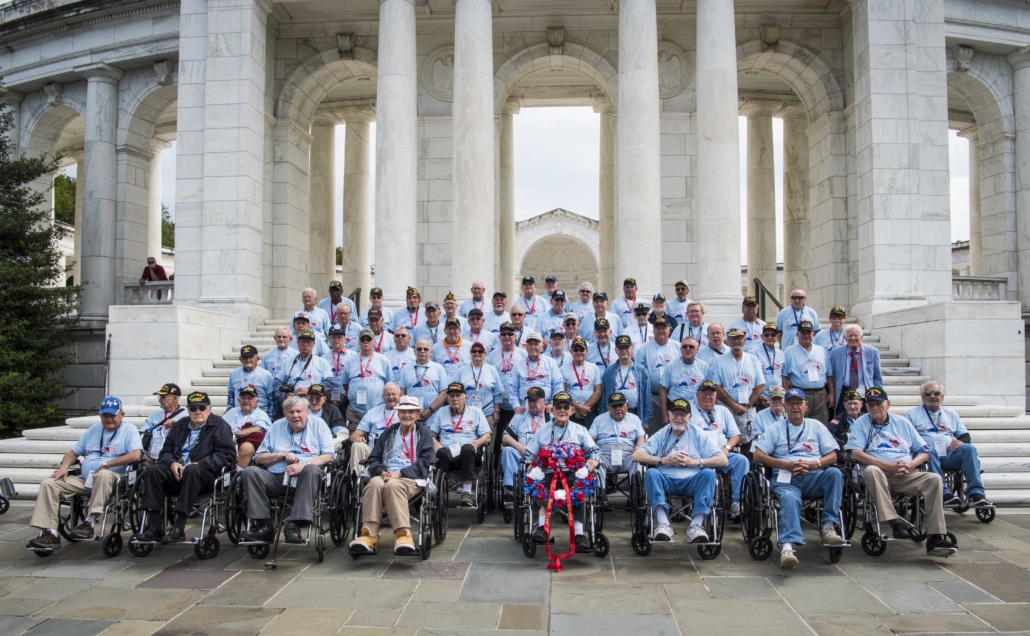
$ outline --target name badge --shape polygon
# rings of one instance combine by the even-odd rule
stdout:
[[[290,477],[284,470],[284,474],[283,485],[285,486],[292,487],[296,487],[297,483],[297,476]]]
[[[482,398],[477,395],[475,395],[469,399],[468,403],[473,406],[477,408],[482,408]]]
[[[461,450],[461,443],[456,443],[449,446],[449,451],[453,458],[459,457]]]
[[[784,469],[778,469],[777,478],[777,483],[789,484],[791,482],[793,474],[792,471]]]
[[[620,448],[616,448],[611,450],[611,463],[613,467],[621,466],[623,459],[623,450]]]
[[[949,444],[947,440],[941,439],[935,439],[934,444],[935,450],[939,458],[940,457],[946,457],[948,450]]]
[[[87,489],[91,489],[93,480],[94,472],[96,471],[90,471],[87,475],[85,480],[84,487]]]
[[[736,400],[738,404],[747,405],[750,397],[750,392],[746,389],[738,389],[737,394]]]
[[[342,399],[342,390],[338,388],[332,390],[331,399],[332,401],[337,402]]]
[[[820,378],[819,379],[819,374],[817,369],[813,368],[809,368],[807,372],[807,378],[809,382],[818,382]]]
[[[356,396],[356,403],[359,405],[365,405],[367,402],[367,390],[358,390]]]

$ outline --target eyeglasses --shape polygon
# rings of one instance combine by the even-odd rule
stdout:
[[[365,343],[366,342],[371,343],[373,339],[368,337],[364,337],[359,339],[359,342]]]
[[[192,413],[205,411],[208,407],[201,405],[197,405],[199,406],[190,406],[188,407],[188,411]]]
[[[942,391],[936,390],[938,391],[926,391],[925,390],[924,395],[928,396],[938,397],[942,395]]]
[[[501,334],[500,332],[500,337],[514,337],[515,334],[511,332],[502,332]]]
[[[420,352],[430,352],[432,348],[422,347],[417,347],[416,346],[415,351]]]
[[[585,352],[586,350],[585,348],[581,347],[574,347],[570,350],[572,350],[572,352]]]
[[[791,296],[792,300],[805,300],[806,298],[806,296],[800,296],[794,295],[796,296]]]
[[[767,332],[763,332],[762,336],[763,338],[768,337],[776,337],[778,333],[774,332],[768,331]]]
[[[510,313],[510,315],[512,318],[517,317],[522,317],[526,314],[520,313]]]
[[[570,410],[573,408],[572,405],[566,403],[562,403],[560,404],[556,404],[551,407],[555,410]]]
[[[686,350],[692,350],[697,348],[697,346],[695,345],[691,345],[687,344],[685,345],[681,345],[681,349]]]

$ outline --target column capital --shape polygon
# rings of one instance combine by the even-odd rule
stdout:
[[[600,114],[609,113],[613,111],[611,102],[605,97],[598,96],[594,98],[593,107],[593,112]]]
[[[961,130],[957,135],[966,139],[972,144],[976,144],[979,139],[979,131],[977,125],[973,125],[968,127]]]
[[[374,106],[367,106],[363,107],[357,107],[340,110],[339,113],[342,119],[346,123],[365,123],[369,124],[375,122],[376,118],[376,110]]]
[[[79,66],[73,68],[73,72],[83,76],[89,80],[99,80],[113,82],[120,80],[124,73],[121,70],[103,62],[96,63]]]
[[[738,112],[745,117],[771,117],[785,105],[782,101],[770,100],[748,100],[741,105]]]
[[[790,102],[783,104],[782,108],[778,110],[775,116],[784,120],[793,119],[804,119],[807,123],[808,117],[807,107],[806,109],[800,102]]]
[[[515,98],[506,99],[502,107],[502,114],[509,115],[515,115],[519,114],[521,107],[520,101]]]
[[[1030,66],[1030,46],[1026,46],[1006,56],[1006,58],[1014,70],[1019,70]]]
[[[150,146],[152,151],[156,154],[161,152],[166,149],[171,147],[172,143],[156,137],[152,137],[150,140]]]
[[[311,126],[321,126],[334,127],[340,123],[343,119],[339,111],[331,110],[320,110],[315,112],[311,119]]]

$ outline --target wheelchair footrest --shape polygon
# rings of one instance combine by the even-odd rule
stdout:
[[[242,546],[270,545],[271,545],[272,541],[246,541],[240,540],[237,545]]]
[[[850,540],[846,540],[843,544],[836,545],[826,544],[822,544],[822,548],[831,548],[829,549],[838,548],[848,548],[852,547]]]

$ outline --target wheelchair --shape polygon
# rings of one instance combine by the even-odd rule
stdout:
[[[655,524],[652,510],[645,487],[644,476],[648,468],[639,464],[638,470],[630,475],[630,498],[632,510],[631,527],[631,546],[635,554],[642,557],[649,555],[655,542],[654,537]],[[721,552],[721,542],[727,515],[727,501],[731,499],[731,489],[729,475],[716,472],[718,482],[712,504],[712,512],[707,516],[703,527],[709,538],[708,542],[695,544],[702,559],[709,560],[715,559]],[[680,517],[690,518],[694,498],[672,495],[673,498],[679,498],[682,504],[677,508],[671,505],[668,515],[670,522],[675,518]],[[657,542],[658,544],[675,543],[675,539],[668,542]]]
[[[341,446],[337,453],[336,459],[328,466],[330,481],[326,502],[326,513],[330,537],[334,545],[339,547],[346,541],[349,535],[352,510],[358,503],[355,499],[355,493],[358,489],[357,478],[349,469],[350,453],[350,443]],[[374,445],[374,439],[369,441]]]
[[[971,506],[965,491],[965,479],[961,470],[944,470],[945,486],[954,494],[959,497],[960,501],[958,505],[952,506],[952,510],[959,514],[963,514],[969,510]],[[986,523],[990,523],[995,519],[996,513],[996,506],[992,503],[986,503],[975,507],[974,508],[975,515],[979,521]]]
[[[4,514],[9,510],[11,498],[18,495],[13,482],[10,478],[0,479],[0,515]]]
[[[409,499],[409,517],[413,525],[417,525],[417,533],[413,531],[413,538],[416,548],[409,556],[418,556],[422,560],[429,559],[433,545],[441,543],[446,535],[446,512],[443,512],[442,523],[443,533],[438,533],[440,518],[439,498],[440,492],[439,486],[440,472],[435,465],[431,465],[423,488],[413,497]],[[355,539],[360,536],[362,521],[363,490],[370,478],[365,470],[355,481],[356,488],[353,492],[355,504],[349,513],[353,521],[353,529],[350,538]],[[365,552],[348,551],[354,561],[363,556],[370,556]]]
[[[770,481],[772,470],[752,462],[752,468],[743,480],[741,498],[741,528],[744,541],[748,546],[749,555],[755,560],[767,560],[772,553],[778,534],[780,504],[772,492]],[[843,468],[840,469],[844,477],[839,519],[836,524],[845,540],[843,546],[827,546],[831,563],[839,562],[846,548],[851,547],[851,541],[856,525],[856,497],[854,485]],[[801,521],[818,530],[821,526],[823,503],[822,498],[806,498],[802,500]]]
[[[180,545],[192,545],[197,558],[203,560],[214,558],[220,550],[220,543],[217,534],[227,531],[227,525],[223,522],[225,518],[220,516],[220,511],[227,507],[231,486],[239,479],[234,465],[224,467],[216,477],[211,491],[199,495],[188,515],[189,520],[200,517],[200,527],[196,538],[186,538]],[[132,533],[127,546],[131,554],[138,557],[149,556],[154,546],[160,544],[160,540],[141,539],[142,530],[147,527],[149,512],[142,508],[144,481],[137,478],[129,496],[129,516]],[[165,531],[171,527],[170,514],[177,495],[165,495],[162,513],[165,525]]]
[[[142,462],[136,462],[126,466],[126,474],[119,478],[114,491],[107,503],[94,531],[94,536],[91,541],[101,541],[103,554],[109,558],[114,558],[121,553],[124,541],[121,532],[133,529],[130,520],[131,495],[142,469]],[[79,541],[71,537],[71,531],[87,517],[91,495],[87,492],[74,495],[70,498],[63,497],[59,498],[58,517],[59,521],[57,529],[62,538],[74,544]],[[38,556],[43,557],[52,555],[54,549],[30,549]],[[80,475],[79,467],[75,465],[69,469],[69,475]],[[0,491],[5,486],[0,482]]]
[[[513,512],[515,523],[515,538],[521,545],[524,555],[528,558],[534,558],[537,550],[537,544],[533,538],[533,532],[539,520],[533,505],[533,498],[524,493],[525,476],[529,462],[524,461],[515,478]],[[590,552],[599,558],[606,558],[610,551],[610,542],[600,528],[599,520],[602,516],[601,503],[596,490],[582,504],[584,512],[584,531],[591,544]],[[551,534],[548,538],[553,544],[556,529],[569,526],[568,509],[554,506],[552,512]]]
[[[492,494],[490,473],[494,468],[495,463],[499,465],[499,461],[495,462],[491,443],[481,449],[481,461],[476,467],[476,472],[472,487],[472,492],[475,498],[476,522],[482,524],[486,517]],[[445,538],[450,496],[451,491],[461,493],[462,481],[456,470],[450,471],[436,465],[436,480],[438,513],[433,519],[438,518],[440,522],[434,530],[437,534],[439,542]]]
[[[292,483],[287,488],[285,494],[269,498],[274,539],[270,542],[258,541],[247,541],[242,538],[242,533],[250,528],[250,521],[246,516],[245,496],[242,479],[236,478],[229,492],[229,502],[226,508],[239,510],[230,527],[238,545],[245,546],[249,555],[256,560],[265,559],[271,551],[271,559],[265,563],[265,567],[276,569],[278,564],[276,560],[281,532],[287,521],[293,504],[294,493]],[[323,515],[327,515],[330,508],[330,496],[335,477],[334,464],[331,463],[322,468],[318,488],[314,498],[311,523],[307,525],[303,542],[295,545],[315,546],[318,563],[323,563],[326,549],[325,535],[330,532],[330,527],[323,523]]]
[[[861,540],[862,549],[869,555],[876,557],[886,553],[887,542],[903,540],[893,538],[890,534],[883,532],[875,504],[866,489],[862,475],[862,465],[847,457],[843,463],[842,471],[846,481],[852,482],[856,505],[856,519],[863,519],[863,534]],[[923,528],[924,505],[922,497],[891,492],[893,504],[900,521],[910,533],[910,540],[920,544],[927,539],[927,534]],[[958,545],[956,536],[950,531],[946,534],[953,545]]]

